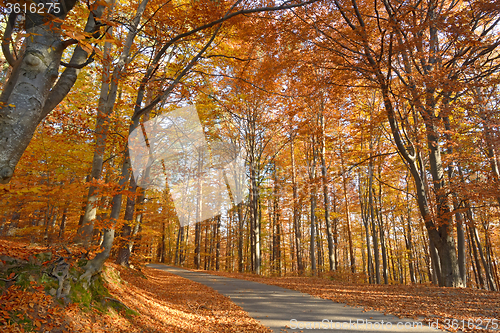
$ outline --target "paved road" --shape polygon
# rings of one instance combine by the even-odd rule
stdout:
[[[440,331],[431,329],[428,325],[391,316],[387,316],[380,312],[371,311],[363,312],[361,308],[348,307],[343,304],[311,296],[300,292],[250,281],[229,278],[190,271],[181,268],[159,264],[149,264],[147,267],[164,270],[210,287],[231,299],[235,303],[248,312],[250,316],[258,320],[264,325],[272,329],[274,333],[287,332],[337,332],[405,332],[409,333],[424,332],[435,333]]]

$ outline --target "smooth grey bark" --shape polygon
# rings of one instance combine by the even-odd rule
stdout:
[[[465,288],[467,285],[466,259],[466,247],[464,225],[464,221],[463,214],[458,211],[455,215],[456,219],[457,237],[457,250],[459,270],[461,278]],[[458,209],[458,202],[454,197],[454,209]]]
[[[94,153],[93,157],[91,174],[91,180],[100,180],[103,167],[104,156],[109,123],[109,117],[113,111],[117,96],[118,87],[127,64],[131,61],[130,53],[133,45],[133,42],[138,32],[137,28],[139,24],[146,7],[148,0],[142,0],[138,7],[134,18],[129,27],[129,32],[126,38],[123,49],[113,69],[111,76],[109,76],[110,64],[110,59],[106,65],[105,74],[101,89],[98,108],[98,113],[96,121],[96,133]],[[97,200],[96,187],[90,186],[86,207],[82,223],[73,242],[81,244],[86,247],[90,245],[93,229],[93,221],[95,217],[97,206]],[[106,43],[106,51],[108,56],[111,49],[110,43]]]
[[[299,206],[298,191],[297,185],[295,160],[294,143],[294,135],[295,134],[291,133],[290,147],[291,161],[292,182],[293,202],[292,200],[293,218],[293,226],[295,234],[295,245],[297,261],[297,267],[299,274],[302,274],[304,270],[302,259],[301,242],[302,234],[301,234]]]
[[[260,239],[261,233],[261,228],[259,214],[259,203],[260,199],[259,192],[259,187],[257,181],[257,172],[256,168],[255,161],[251,161],[250,168],[250,202],[249,202],[251,234],[252,245],[253,270],[256,274],[260,274],[261,266],[261,243]]]
[[[119,216],[122,203],[122,194],[125,189],[131,175],[131,163],[127,143],[125,146],[125,152],[122,167],[120,179],[118,183],[118,192],[112,198],[110,218],[111,224],[109,228],[104,229],[103,234],[103,241],[101,245],[103,250],[96,255],[93,259],[89,261],[85,267],[86,271],[79,279],[90,281],[90,277],[102,269],[104,263],[109,256],[113,244],[115,231],[114,227]],[[112,80],[116,79],[118,81],[126,64],[130,61],[129,55],[133,40],[138,32],[137,27],[144,12],[147,4],[149,0],[142,0],[138,7],[134,20],[118,62],[114,68]],[[139,125],[139,117],[134,117],[129,127],[129,136]],[[108,104],[112,109],[116,96],[116,88],[110,89],[108,96],[111,97]],[[142,102],[143,95],[138,95],[135,106],[134,116],[138,111]]]
[[[202,191],[201,180],[201,173],[203,168],[204,162],[203,162],[205,157],[203,152],[200,150],[198,153],[198,161],[197,166],[198,164],[197,177],[197,194],[196,217],[197,222],[195,228],[195,242],[194,261],[195,267],[200,270],[201,260],[201,250],[200,246],[201,240],[201,226],[202,200],[201,189]]]
[[[29,143],[38,124],[61,102],[71,89],[76,81],[80,68],[74,68],[85,64],[88,54],[78,46],[74,50],[69,67],[63,72],[57,81],[63,51],[75,41],[63,41],[60,32],[57,28],[61,26],[59,22],[50,22],[44,25],[44,17],[38,14],[28,13],[26,20],[26,31],[28,35],[21,49],[23,51],[17,60],[11,64],[13,68],[0,97],[0,183],[8,183],[12,177],[16,166]],[[100,16],[105,6],[100,6],[89,16],[84,32],[95,33],[99,28],[93,15]],[[58,18],[64,20],[66,15],[72,8],[76,1],[70,0],[60,2],[62,10]],[[4,53],[10,54],[9,48],[2,45]],[[15,19],[15,14],[9,16]],[[13,60],[11,55],[5,55]]]
[[[281,234],[282,234],[280,218],[279,201],[279,195],[280,197],[278,174],[275,161],[273,161],[273,194],[272,199],[269,200],[270,205],[269,206],[273,209],[268,209],[270,213],[270,221],[272,221],[272,241],[269,243],[272,245],[271,254],[272,255],[271,259],[273,271],[281,275]]]
[[[375,214],[375,210],[373,196],[373,160],[371,155],[370,157],[368,168],[368,201],[370,216],[373,244],[374,256],[375,278],[375,283],[379,285],[381,281],[380,270],[380,255],[378,245],[378,238],[376,225],[375,221],[376,217]],[[371,150],[371,141],[370,143],[370,152]]]
[[[431,258],[432,268],[433,268],[432,273],[433,273],[432,278],[433,283],[440,285],[440,286],[443,285],[443,277],[441,271],[441,266],[438,252],[432,238],[429,238],[429,249]]]
[[[310,138],[311,150],[310,154],[311,154],[307,160],[308,164],[309,181],[310,191],[310,258],[312,274],[315,275],[317,274],[316,255],[315,242],[316,244],[316,206],[317,202],[316,193],[316,187],[315,183],[316,179],[316,162],[317,156],[315,135],[311,134]]]
[[[380,239],[381,252],[382,256],[382,276],[384,280],[384,284],[389,284],[388,275],[388,269],[387,250],[386,246],[385,233],[383,217],[382,210],[382,187],[379,183],[378,200],[378,207],[376,210]],[[381,166],[379,166],[379,179],[381,179]]]
[[[361,171],[358,177],[359,181],[358,182],[359,196],[361,212],[362,223],[365,229],[366,254],[366,269],[368,276],[368,281],[370,284],[374,282],[373,267],[372,254],[370,238],[370,233],[368,221],[369,221],[369,215],[367,210],[369,205],[366,205],[366,199],[362,189],[361,180]]]
[[[101,87],[96,119],[95,132],[95,144],[91,171],[88,177],[89,180],[99,180],[102,173],[107,135],[109,124],[109,116],[113,108],[107,107],[107,101],[110,85],[110,79],[111,61],[110,57],[111,49],[111,43],[106,41],[103,54],[106,62],[103,69],[103,74],[101,80]],[[83,215],[82,215],[76,235],[74,239],[74,243],[81,244],[86,248],[90,245],[99,198],[96,192],[97,187],[92,185],[89,188]]]
[[[4,184],[8,183],[14,174],[14,170],[24,151],[28,145],[39,122],[43,115],[43,109],[51,88],[57,79],[60,61],[65,47],[60,34],[46,25],[39,25],[25,31],[30,35],[25,40],[23,47],[25,50],[20,56],[13,68],[8,81],[0,97],[0,183]]]
[[[59,240],[61,240],[63,239],[66,226],[67,215],[68,209],[68,205],[66,204],[64,208],[60,225],[58,236]]]
[[[414,284],[416,283],[415,271],[414,267],[413,248],[412,233],[412,229],[411,208],[409,198],[409,183],[407,182],[407,190],[406,200],[407,204],[406,217],[406,248],[408,252],[408,262],[410,278],[411,283]]]
[[[200,246],[201,238],[201,225],[199,222],[195,224],[195,239],[194,260],[194,264],[196,268],[196,269],[200,269],[201,261],[201,250]]]
[[[321,155],[320,153],[321,161],[322,185],[323,189],[324,211],[326,230],[327,241],[328,249],[328,258],[330,272],[336,270],[335,259],[335,252],[333,237],[333,233],[330,218],[330,207],[328,189],[328,182],[326,160],[326,146],[325,123],[324,116],[322,107],[320,115],[321,137]]]
[[[454,190],[452,194],[451,192],[453,209],[455,213],[456,228],[457,234],[457,256],[460,276],[465,288],[467,285],[467,276],[465,267],[466,265],[466,250],[464,228],[463,229],[464,219],[463,214],[459,211],[460,205],[458,195]],[[462,175],[461,166],[457,163],[452,162],[447,168],[448,180],[452,186],[455,179],[456,179],[457,169],[460,176]],[[452,142],[452,138],[450,134],[451,128],[449,117],[445,116],[443,120],[446,130],[445,137],[447,141]],[[451,144],[446,148],[446,153],[451,155],[454,151]],[[448,96],[446,96],[445,103],[448,104]]]
[[[138,232],[142,222],[143,214],[143,206],[146,199],[145,190],[138,187],[135,177],[130,177],[129,191],[133,195],[127,197],[127,200],[124,219],[130,222],[123,225],[120,236],[125,239],[118,252],[117,256],[116,263],[125,266],[129,267],[129,259],[133,248],[134,242],[133,237],[135,237]],[[151,165],[149,165],[144,172],[143,178],[147,182],[150,176],[151,169]],[[163,235],[162,248],[163,250],[161,254],[164,261],[165,257],[165,229]],[[144,123],[149,119],[149,113],[146,113],[143,118]],[[134,211],[136,211],[135,221],[132,228],[132,222],[134,219]],[[135,199],[134,196],[138,191],[139,193]]]
[[[355,262],[353,243],[351,229],[350,213],[349,208],[347,189],[347,178],[344,160],[344,154],[343,147],[340,147],[340,156],[341,164],[342,178],[342,182],[344,193],[345,213],[347,225],[347,229],[349,246],[349,251],[350,263],[351,273],[355,274],[356,270],[356,260]]]
[[[250,176],[249,201],[249,216],[251,255],[252,271],[259,275],[261,271],[261,238],[260,204],[260,164],[260,159],[264,148],[263,143],[258,141],[262,136],[258,133],[257,124],[258,110],[252,109],[245,119],[246,131],[247,156]]]
[[[123,266],[129,266],[129,260],[131,253],[133,243],[131,238],[133,229],[132,223],[134,215],[134,211],[136,206],[136,201],[138,205],[140,200],[144,200],[144,193],[142,190],[136,199],[132,196],[129,195],[127,198],[124,219],[126,221],[120,233],[120,236],[123,240],[123,244],[121,244],[117,254],[116,263]],[[130,177],[129,191],[132,195],[136,193],[138,189],[136,182],[134,177]],[[164,246],[165,230],[163,230],[163,235],[162,246]],[[163,258],[164,249],[161,253]],[[136,224],[139,221],[135,221]]]
[[[103,230],[103,239],[101,246],[103,250],[96,255],[92,260],[89,260],[85,267],[85,272],[79,279],[89,282],[91,277],[102,269],[104,263],[109,257],[113,243],[115,234],[114,224],[115,225],[120,213],[122,201],[122,194],[126,187],[126,185],[129,180],[131,173],[131,166],[128,148],[125,153],[120,179],[118,183],[118,193],[113,196],[111,212],[110,214],[111,226]],[[138,122],[130,124],[130,133],[138,126]]]
[[[243,203],[241,202],[237,205],[238,225],[238,272],[243,272],[244,266],[243,268],[244,263],[243,258],[243,239],[244,229],[243,208]]]
[[[333,219],[332,220],[333,225],[333,229],[334,257],[334,264],[335,270],[337,270],[339,266],[338,259],[339,246],[338,245],[338,224],[339,224],[337,212],[337,198],[334,191],[335,191],[333,185],[332,187],[331,193],[332,203],[332,211],[334,215]]]
[[[219,214],[216,218],[216,222],[215,229],[216,229],[215,238],[216,243],[215,250],[215,270],[218,271],[220,270],[220,264],[221,236],[221,217]]]

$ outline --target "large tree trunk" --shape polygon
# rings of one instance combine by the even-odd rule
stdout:
[[[358,65],[367,67],[356,68],[357,73],[363,75],[371,82],[377,85],[383,99],[385,111],[397,149],[409,168],[414,179],[418,205],[428,233],[438,252],[441,269],[440,286],[463,287],[464,283],[460,271],[453,233],[453,221],[451,212],[449,191],[444,187],[444,166],[441,158],[440,125],[442,116],[450,110],[442,103],[443,97],[453,93],[460,95],[461,84],[455,84],[470,68],[479,69],[476,63],[495,52],[499,43],[479,46],[473,45],[460,46],[440,43],[442,24],[448,14],[441,11],[438,1],[434,0],[422,4],[421,8],[410,11],[411,15],[401,16],[398,11],[387,2],[369,12],[359,12],[357,0],[346,2],[334,0],[336,9],[340,12],[350,32],[340,32],[342,38],[349,40],[356,50],[343,50],[346,59],[359,59]],[[419,150],[423,145],[418,141],[420,124],[426,130],[427,166],[419,156]],[[395,110],[396,105],[403,108],[409,107],[418,111],[413,120],[404,119],[398,124],[398,119],[406,115],[406,110]],[[379,26],[377,39],[365,32],[366,27],[383,23]],[[429,170],[432,178],[432,185],[428,188],[424,186]],[[475,34],[481,28],[474,24],[467,33]],[[409,28],[415,22],[422,28],[415,30]],[[492,33],[495,22],[483,33]],[[489,73],[481,72],[476,78]],[[398,89],[397,93],[391,90],[393,86]],[[401,98],[396,102],[392,103],[394,98]],[[465,66],[457,66],[464,61]],[[404,134],[400,127],[405,126]],[[411,143],[411,138],[418,140]],[[475,82],[471,76],[470,82]],[[411,17],[411,21],[404,21]]]
[[[25,39],[21,54],[18,59],[13,59],[8,46],[2,45],[4,55],[13,67],[10,75],[0,96],[0,183],[8,183],[12,177],[16,166],[29,143],[37,126],[50,111],[62,101],[76,81],[79,70],[75,68],[67,68],[56,83],[55,82],[58,77],[62,54],[69,44],[63,41],[59,28],[61,23],[52,21],[44,24],[46,17],[35,13],[26,13],[26,32],[30,37]],[[69,64],[76,67],[84,63],[88,54],[77,46]],[[104,6],[99,6],[89,18],[84,32],[93,33],[98,29],[93,15],[101,16]],[[56,16],[64,21],[66,15],[73,7],[76,1],[72,0],[61,1],[61,13]],[[11,13],[3,36],[7,41],[11,36],[17,14]]]
[[[90,281],[90,278],[101,270],[105,262],[109,257],[114,239],[115,232],[114,227],[121,211],[122,199],[123,192],[126,188],[126,185],[129,180],[131,173],[131,165],[128,150],[127,148],[126,150],[122,167],[121,176],[118,185],[118,193],[113,196],[110,217],[110,225],[103,230],[103,241],[101,245],[102,251],[97,254],[91,261],[90,259],[85,267],[85,272],[79,279]],[[130,125],[130,132],[138,126],[138,121]]]
[[[121,78],[126,68],[126,66],[131,60],[130,53],[132,49],[133,42],[137,34],[137,28],[147,5],[148,0],[142,0],[137,10],[133,20],[122,51],[116,64],[113,68],[113,71],[110,77],[110,67],[111,62],[109,56],[111,49],[111,44],[106,42],[105,57],[107,61],[103,77],[103,81],[100,94],[96,124],[96,141],[92,165],[91,177],[91,181],[95,181],[100,179],[102,171],[104,159],[104,155],[109,124],[109,117],[113,111],[117,96],[118,87],[121,82]],[[82,244],[86,247],[90,245],[93,228],[93,221],[95,217],[97,206],[97,199],[96,188],[92,186],[90,188],[82,224],[77,232],[74,242]]]
[[[121,230],[120,235],[122,239],[122,243],[119,248],[116,260],[116,263],[123,266],[129,266],[129,260],[131,253],[133,243],[131,239],[133,228],[132,222],[136,205],[136,201],[139,201],[141,196],[143,196],[143,192],[135,199],[134,195],[137,191],[137,185],[133,176],[132,178],[131,176],[129,188],[129,192],[132,194],[127,197],[124,220],[126,221]]]
[[[60,33],[46,25],[42,24],[27,30],[31,38],[26,38],[23,47],[25,51],[16,62],[8,81],[0,97],[0,183],[7,183],[12,177],[14,170],[24,151],[28,145],[42,117],[43,108],[52,87],[57,77],[62,54],[65,48],[61,38]]]

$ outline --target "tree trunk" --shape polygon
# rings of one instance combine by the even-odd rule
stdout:
[[[133,195],[127,197],[127,201],[124,219],[129,222],[124,225],[121,232],[121,236],[125,239],[118,252],[116,263],[125,266],[129,267],[129,259],[132,252],[134,242],[132,238],[136,235],[142,221],[142,207],[146,198],[144,189],[137,189],[138,187],[134,176],[130,177],[129,191]],[[144,172],[143,178],[147,182],[150,176],[150,164]],[[149,113],[146,113],[143,118],[143,122],[149,120]],[[136,216],[134,226],[132,229],[132,223],[134,215],[134,210],[136,210]],[[135,199],[134,195],[138,190],[139,193]]]
[[[195,247],[194,264],[196,268],[196,269],[200,269],[201,261],[201,222],[197,222],[195,225]]]
[[[486,287],[482,274],[481,263],[480,265],[479,257],[477,251],[476,241],[475,240],[476,238],[473,231],[472,232],[472,228],[469,224],[468,226],[469,236],[470,247],[471,247],[473,252],[476,271],[477,275],[476,276],[478,281],[478,285],[481,289],[485,289]]]
[[[336,269],[335,260],[333,235],[329,212],[328,184],[327,172],[326,161],[326,145],[325,124],[323,112],[322,111],[320,115],[321,135],[321,161],[322,183],[323,188],[324,210],[325,222],[326,226],[326,230],[328,249],[328,254],[329,270],[332,271]]]
[[[416,283],[414,264],[414,261],[412,251],[412,240],[411,219],[411,212],[409,207],[408,205],[407,212],[407,218],[406,239],[406,248],[408,255],[408,263],[410,278],[411,283],[414,284]]]
[[[58,69],[65,46],[57,29],[53,29],[43,23],[25,31],[32,36],[25,39],[24,47],[25,51],[16,62],[5,88],[0,96],[0,183],[5,184],[11,179],[17,164],[30,141],[38,124],[42,117],[43,108],[50,90],[58,76]]]
[[[486,151],[490,166],[491,171],[491,175],[494,183],[498,184],[500,181],[500,173],[498,165],[498,160],[497,153],[495,147],[495,139],[494,134],[492,131],[492,124],[490,115],[486,108],[487,103],[485,101],[481,89],[476,87],[474,96],[477,101],[475,104],[477,105],[479,111],[479,115],[482,121],[482,127],[484,135],[486,146]],[[496,195],[496,200],[500,206],[500,195]]]
[[[477,229],[475,226],[475,222],[472,213],[472,211],[468,203],[466,203],[467,209],[467,216],[470,222],[470,229],[475,242],[477,246],[478,252],[485,271],[487,285],[490,290],[496,291],[496,288],[493,279],[490,267],[487,262],[479,236]]]
[[[69,44],[63,42],[60,30],[61,23],[52,21],[47,24],[45,16],[34,13],[26,13],[26,32],[31,38],[26,38],[18,59],[13,59],[8,46],[4,52],[5,57],[13,68],[0,97],[0,183],[5,184],[9,182],[12,177],[15,168],[32,137],[37,126],[65,97],[76,81],[79,71],[74,68],[67,68],[57,81],[62,54]],[[84,31],[92,34],[98,29],[93,15],[100,17],[105,6],[98,6],[88,20]],[[80,65],[84,63],[88,55],[83,49],[77,46],[74,51],[70,62],[71,65]],[[4,34],[4,39],[10,39],[17,14],[11,12]],[[62,1],[62,9],[57,18],[61,20],[65,19],[67,13],[73,8],[75,1]]]
[[[344,196],[346,215],[347,229],[349,245],[350,267],[353,274],[356,272],[353,244],[351,229],[350,216],[347,189],[347,179],[344,161],[343,156],[344,152],[343,151],[343,147],[341,147],[340,152],[341,166],[343,182]]]
[[[68,208],[68,204],[66,204],[65,208],[64,208],[61,221],[60,226],[58,237],[60,241],[62,241],[64,237],[65,227],[66,227],[66,223]]]
[[[275,161],[273,167],[274,184],[272,201],[272,209],[268,210],[273,213],[271,217],[272,225],[272,257],[271,264],[272,262],[273,271],[281,275],[281,232],[280,223],[279,200],[279,189],[278,176]]]
[[[316,218],[315,214],[316,210],[316,178],[316,156],[315,139],[314,135],[311,135],[311,160],[308,160],[309,175],[310,197],[310,258],[312,274],[317,275],[316,259],[315,254],[316,256],[315,242],[316,244]]]
[[[119,216],[122,202],[122,194],[126,187],[126,184],[129,180],[131,172],[131,167],[128,149],[126,149],[122,169],[121,176],[118,184],[119,186],[118,193],[113,196],[110,217],[110,226],[102,231],[104,237],[101,246],[104,249],[96,255],[93,259],[89,261],[85,267],[85,272],[79,279],[90,281],[91,276],[98,272],[102,269],[104,262],[106,261],[110,254],[114,239],[115,232],[114,227]],[[130,126],[131,129],[139,124],[135,123]]]
[[[381,281],[380,276],[380,262],[378,244],[378,239],[377,230],[375,222],[375,217],[376,219],[375,213],[373,195],[373,160],[370,155],[370,158],[368,168],[368,194],[370,214],[370,219],[372,231],[372,235],[374,251],[375,278],[375,282],[379,285]],[[370,152],[371,150],[371,142],[370,144]]]
[[[101,176],[103,165],[110,116],[113,111],[116,100],[118,87],[127,64],[131,61],[130,53],[133,45],[133,41],[138,31],[137,28],[146,6],[149,0],[142,0],[138,8],[129,30],[122,52],[110,76],[111,59],[109,57],[111,50],[111,44],[106,42],[104,55],[107,62],[103,76],[98,108],[98,113],[96,121],[96,143],[92,165],[91,180],[99,180]],[[95,217],[97,200],[97,196],[95,192],[96,188],[92,186],[90,188],[83,220],[75,238],[74,242],[82,245],[88,247],[90,243],[93,227],[93,221]]]
[[[239,203],[237,206],[238,222],[238,272],[243,272],[243,263],[244,265],[243,258],[243,243],[244,225],[242,207],[243,203]]]
[[[184,234],[184,227],[181,225],[180,224],[177,236],[176,247],[175,256],[174,261],[175,265],[179,265],[180,266],[182,262],[182,250]]]
[[[360,171],[358,175],[358,185],[360,206],[362,223],[365,228],[366,256],[366,268],[368,276],[368,281],[371,285],[374,281],[373,266],[371,248],[369,224],[368,223],[369,219],[368,208],[366,202],[366,198],[362,184],[362,176]]]
[[[378,219],[378,225],[380,237],[380,243],[382,255],[382,276],[384,280],[384,284],[388,284],[389,283],[388,278],[388,270],[387,253],[384,228],[383,217],[380,208],[377,213]]]
[[[295,235],[295,243],[297,262],[297,266],[299,274],[302,275],[304,271],[302,260],[301,241],[302,236],[300,228],[300,222],[299,205],[297,184],[296,175],[295,159],[294,146],[294,138],[292,133],[291,135],[292,137],[290,141],[291,153],[292,184],[293,198],[292,204],[293,206],[293,224]]]
[[[216,271],[219,271],[220,267],[220,259],[221,239],[220,233],[221,223],[221,217],[219,214],[216,219],[216,232],[215,236],[216,240],[216,251],[215,256],[216,262],[215,267]]]
[[[137,234],[139,227],[142,221],[142,212],[140,209],[144,203],[145,199],[145,192],[141,188],[137,189],[137,186],[134,177],[130,177],[130,181],[129,192],[133,194],[138,191],[139,193],[136,198],[129,196],[127,200],[124,219],[128,221],[122,228],[120,235],[123,239],[123,241],[118,252],[116,263],[125,266],[129,267],[129,259],[132,252],[134,241],[132,238]],[[134,218],[134,210],[136,210],[136,216],[135,221],[133,224]]]
[[[429,239],[429,248],[430,252],[433,271],[432,278],[433,283],[437,284],[441,287],[443,285],[441,269],[441,264],[440,262],[438,253],[434,243],[432,239]]]

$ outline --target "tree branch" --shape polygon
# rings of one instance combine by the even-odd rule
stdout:
[[[2,40],[2,51],[6,60],[9,64],[10,66],[14,67],[14,66],[17,61],[13,56],[11,52],[10,51],[10,42],[12,35],[14,25],[18,14],[12,12],[9,16],[4,33]]]

